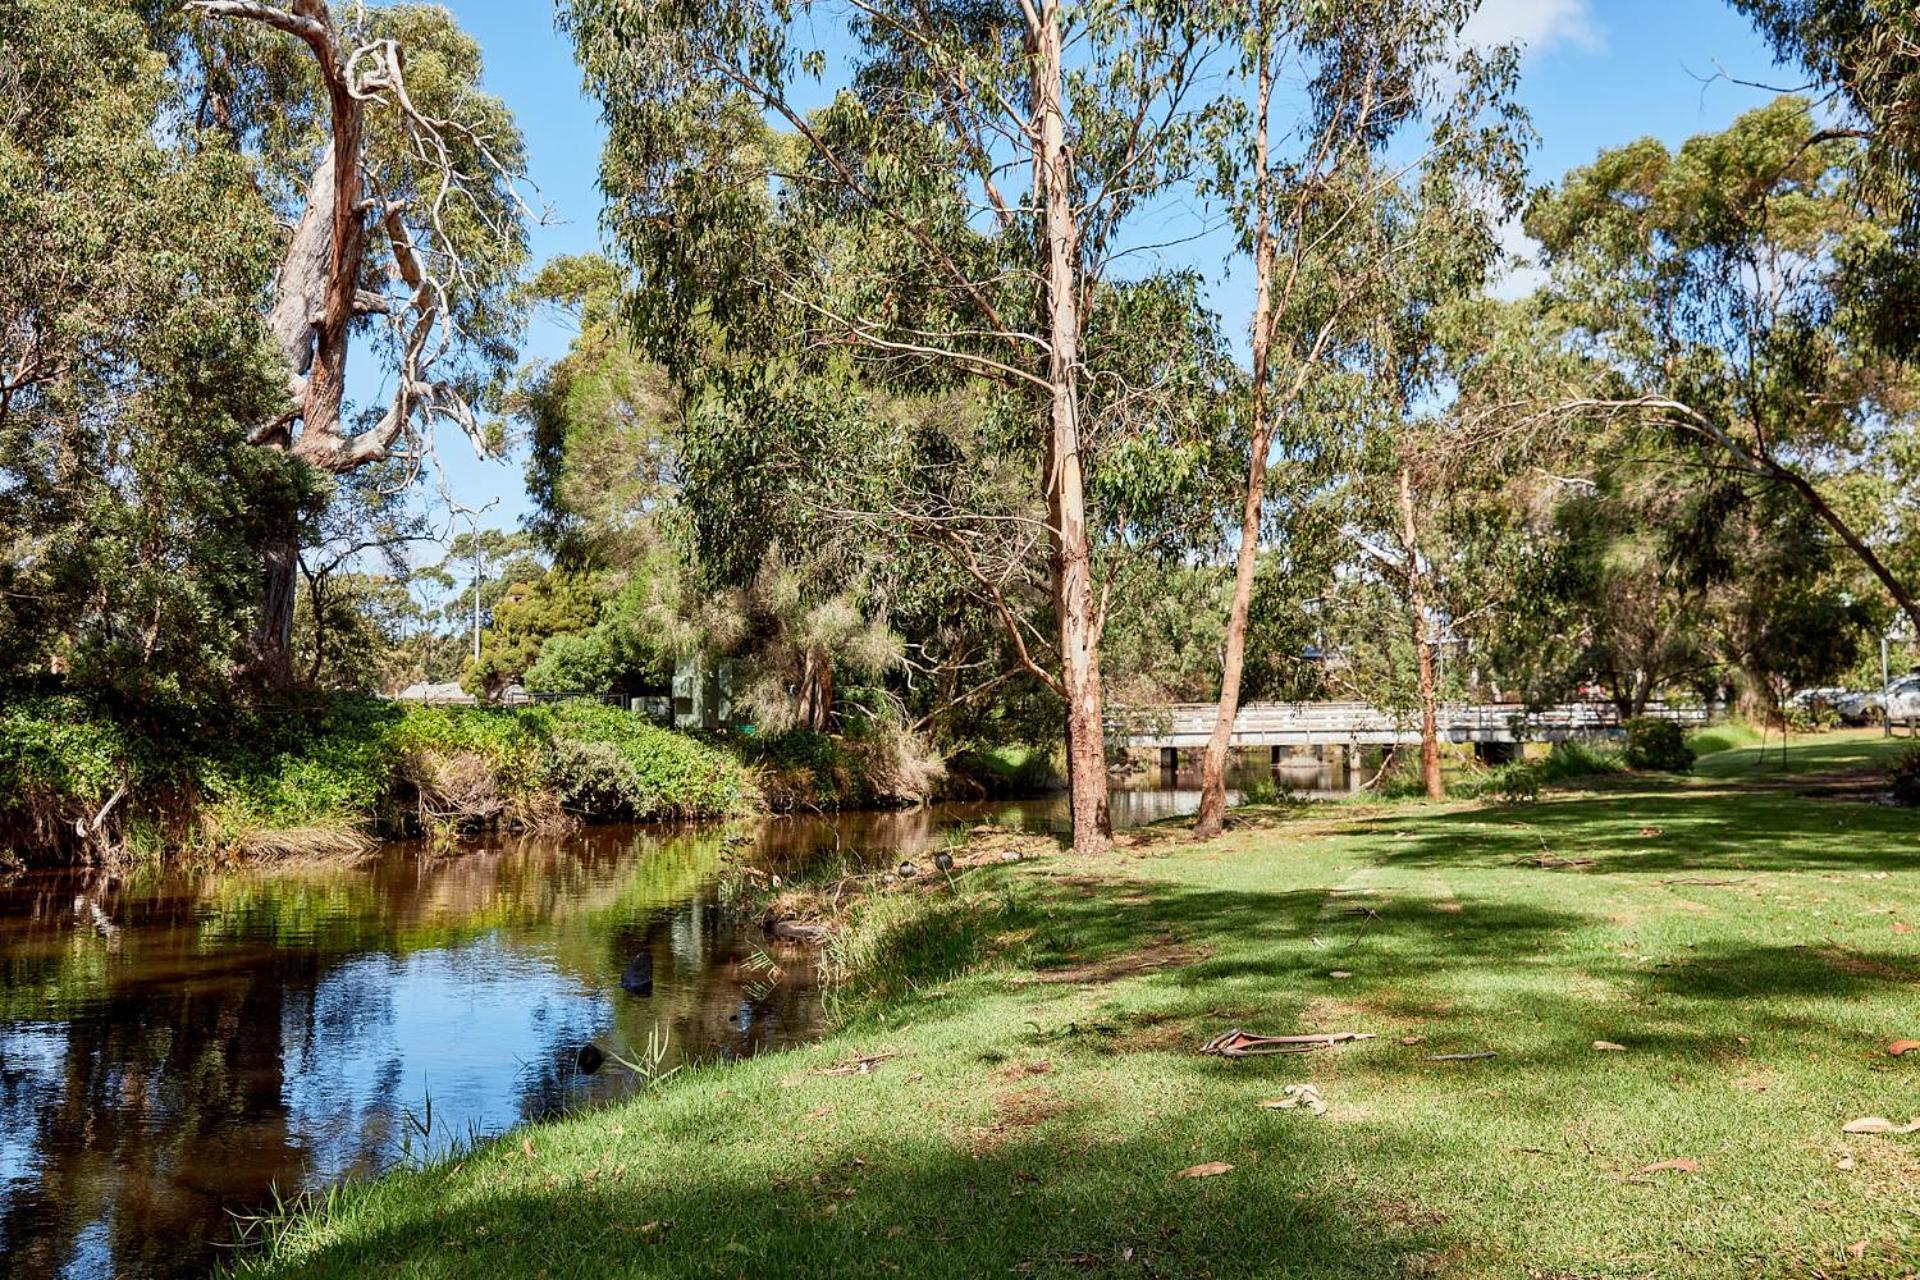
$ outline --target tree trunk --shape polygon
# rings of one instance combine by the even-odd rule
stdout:
[[[1433,800],[1443,800],[1446,794],[1440,763],[1437,720],[1437,706],[1431,628],[1420,560],[1410,466],[1402,464],[1398,478],[1398,501],[1416,657],[1421,720],[1421,772],[1426,795]]]
[[[267,691],[282,692],[292,686],[294,673],[293,628],[299,569],[298,515],[290,511],[278,515],[262,551],[263,569],[261,607],[252,642],[251,664],[255,681]]]
[[[1101,621],[1096,603],[1084,497],[1077,394],[1080,328],[1078,242],[1062,97],[1063,65],[1060,0],[1047,0],[1035,38],[1034,102],[1040,125],[1038,154],[1047,260],[1046,304],[1051,338],[1047,376],[1050,387],[1050,427],[1045,484],[1049,510],[1062,691],[1066,702],[1066,736],[1074,849],[1083,853],[1104,851],[1111,839],[1098,650]]]
[[[1877,554],[1828,503],[1811,481],[1769,458],[1768,462],[1782,479],[1801,496],[1886,589],[1909,620],[1916,633],[1920,635],[1920,602],[1908,588],[1884,563]]]
[[[1274,248],[1269,224],[1268,122],[1272,81],[1265,26],[1265,4],[1256,0],[1256,39],[1259,51],[1255,138],[1256,194],[1256,291],[1251,333],[1253,370],[1252,419],[1248,473],[1234,583],[1225,640],[1218,711],[1203,762],[1201,797],[1194,828],[1197,838],[1216,837],[1223,828],[1226,809],[1226,776],[1233,726],[1239,709],[1249,614],[1257,567],[1271,431],[1268,382],[1272,320],[1271,282]]]
[[[823,650],[809,648],[804,655],[795,705],[795,722],[799,727],[819,733],[829,732],[831,726],[833,698],[831,657]]]

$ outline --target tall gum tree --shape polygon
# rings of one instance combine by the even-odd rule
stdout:
[[[1865,155],[1858,139],[1822,136],[1804,99],[1784,97],[1740,117],[1722,133],[1696,136],[1674,152],[1652,138],[1607,151],[1534,200],[1526,227],[1541,243],[1551,280],[1535,304],[1553,335],[1523,394],[1497,408],[1577,430],[1597,419],[1622,420],[1693,443],[1745,484],[1791,493],[1817,516],[1916,628],[1920,628],[1920,589],[1900,565],[1914,534],[1911,446],[1917,399],[1914,373],[1875,341],[1876,317],[1849,297],[1850,269],[1892,243],[1894,228],[1862,206],[1855,187]]]
[[[521,139],[504,105],[479,91],[480,51],[439,6],[355,6],[343,22],[324,0],[194,0],[184,27],[171,12],[157,13],[150,23],[194,87],[187,110],[260,161],[265,199],[281,190],[290,227],[267,309],[266,323],[287,365],[287,407],[253,428],[251,442],[336,477],[378,462],[401,461],[409,479],[429,460],[434,423],[452,421],[484,456],[498,449],[476,410],[498,386],[514,353],[517,322],[510,288],[525,257],[529,209],[520,192],[525,166]],[[270,688],[290,683],[300,525],[289,517],[266,552],[262,605],[253,648],[259,678]],[[374,347],[391,390],[388,402],[358,421],[348,400],[348,357],[357,343]],[[286,43],[305,51],[305,61],[286,58]]]
[[[1245,669],[1247,636],[1264,523],[1268,474],[1285,422],[1323,370],[1351,355],[1354,337],[1382,307],[1401,305],[1389,283],[1421,249],[1413,235],[1354,253],[1369,236],[1379,209],[1410,170],[1451,168],[1480,197],[1486,218],[1513,201],[1527,125],[1511,98],[1517,63],[1510,47],[1483,52],[1459,45],[1459,32],[1478,5],[1468,0],[1377,0],[1337,5],[1281,0],[1233,0],[1210,7],[1219,30],[1238,34],[1244,103],[1209,141],[1213,175],[1206,187],[1230,214],[1256,274],[1250,331],[1253,368],[1248,455],[1215,723],[1205,755],[1196,835],[1218,835],[1226,812],[1226,771]],[[1391,143],[1423,122],[1430,132],[1402,164],[1384,162]],[[1276,84],[1304,84],[1303,94],[1275,101]]]
[[[989,7],[963,0],[774,3],[770,0],[573,0],[564,11],[591,89],[605,104],[611,135],[604,171],[613,236],[639,278],[629,311],[653,353],[685,384],[765,379],[774,365],[819,364],[837,352],[895,385],[986,383],[1031,415],[1030,460],[1042,495],[1054,629],[1051,663],[1033,653],[1022,623],[1000,601],[1011,639],[1030,673],[1063,699],[1075,847],[1098,851],[1110,841],[1100,655],[1105,603],[1095,575],[1097,513],[1088,510],[1088,468],[1099,435],[1086,410],[1087,331],[1113,264],[1129,247],[1130,220],[1166,189],[1185,159],[1202,48],[1190,5],[1163,0],[1069,5],[1048,0]],[[852,51],[814,46],[817,30],[849,34]],[[769,146],[759,139],[769,121],[785,135]]]

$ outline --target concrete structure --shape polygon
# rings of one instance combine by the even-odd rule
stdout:
[[[1308,748],[1333,746],[1350,748],[1416,745],[1421,737],[1417,712],[1388,712],[1360,703],[1244,704],[1236,718],[1232,747]],[[1444,705],[1438,711],[1440,738],[1446,742],[1489,746],[1534,741],[1557,741],[1618,729],[1622,719],[1609,703],[1562,704],[1533,712],[1514,704]],[[1106,720],[1109,746],[1173,752],[1206,748],[1218,711],[1216,704],[1179,704],[1158,708],[1119,711]],[[1710,717],[1707,707],[1649,705],[1646,716],[1691,725],[1706,724]]]

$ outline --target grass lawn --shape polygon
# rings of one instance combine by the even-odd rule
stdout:
[[[1417,804],[1253,812],[1210,845],[1156,832],[1089,863],[1061,853],[870,904],[851,944],[874,967],[842,1030],[818,1047],[682,1075],[628,1106],[510,1135],[452,1164],[348,1189],[250,1262],[271,1276],[707,1276],[1896,1277],[1920,1271],[1920,1136],[1847,1136],[1841,1126],[1859,1116],[1920,1117],[1920,1052],[1891,1058],[1887,1042],[1920,1036],[1920,815],[1848,798],[1847,776],[1886,754],[1876,736],[1840,733],[1769,751],[1725,751],[1684,781],[1620,776],[1521,807]],[[1196,1052],[1212,1035],[1236,1027],[1267,1034],[1358,1031],[1376,1039],[1303,1056],[1228,1061]],[[1290,1083],[1316,1086],[1327,1113],[1261,1109]],[[820,1074],[858,1055],[891,1055],[866,1074]],[[1233,1166],[1218,1177],[1175,1176],[1210,1161]]]

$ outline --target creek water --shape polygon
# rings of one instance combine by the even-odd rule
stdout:
[[[451,855],[397,843],[348,864],[17,874],[0,880],[0,1272],[22,1276],[166,1278],[205,1274],[244,1234],[242,1220],[284,1198],[430,1155],[472,1138],[619,1096],[634,1078],[615,1063],[583,1075],[575,1055],[589,1041],[631,1057],[664,1033],[670,1062],[734,1059],[813,1038],[826,1029],[811,949],[777,942],[721,905],[722,857],[788,872],[825,856],[883,864],[931,855],[953,830],[989,823],[1030,831],[1064,827],[1063,798],[1030,801],[943,804],[908,812],[769,819],[748,828],[751,845],[729,848],[726,829],[595,828],[567,836],[473,840]],[[1130,826],[1193,811],[1198,781],[1184,772],[1116,784],[1115,825]],[[1338,789],[1339,770],[1301,761],[1253,771],[1304,794]],[[652,958],[654,986],[648,997],[622,991],[620,975],[642,953]]]

